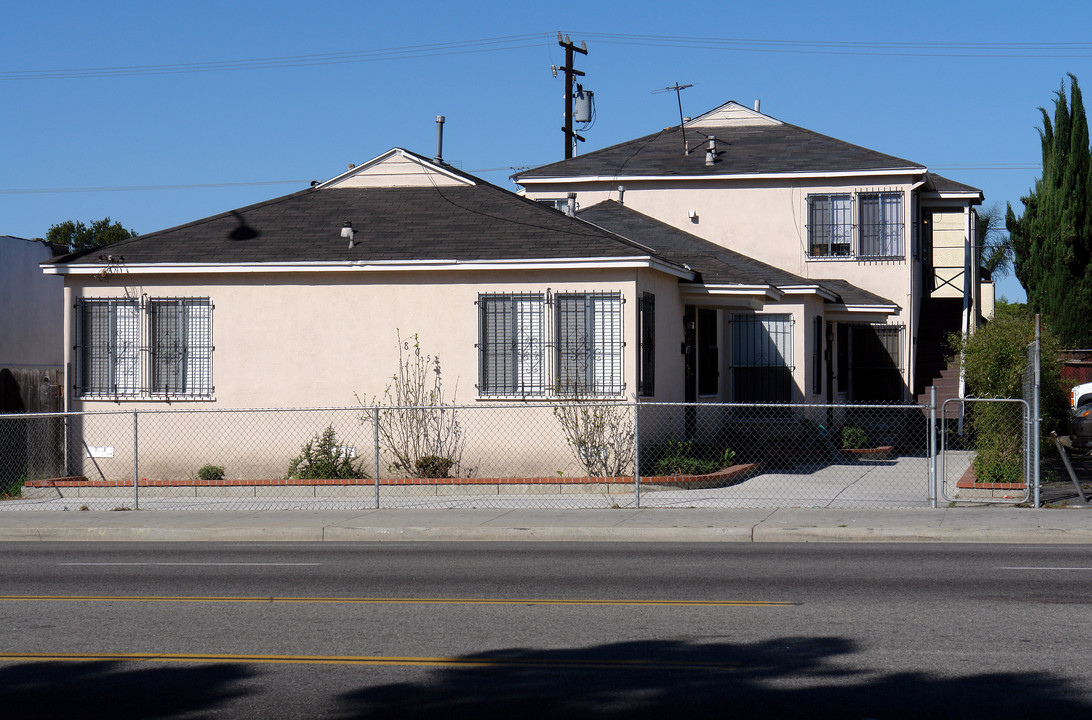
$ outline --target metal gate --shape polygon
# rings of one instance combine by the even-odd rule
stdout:
[[[949,502],[996,503],[1022,503],[1029,500],[1033,478],[1032,469],[1031,415],[1028,403],[1022,399],[953,398],[943,402],[939,429],[941,441],[939,474],[942,498]]]

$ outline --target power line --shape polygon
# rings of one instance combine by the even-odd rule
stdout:
[[[406,59],[509,50],[548,45],[549,33],[528,34],[471,40],[346,52],[216,61],[204,61],[183,63],[38,70],[28,70],[0,72],[0,79],[20,80],[72,79],[160,75],[205,72],[282,68]]]

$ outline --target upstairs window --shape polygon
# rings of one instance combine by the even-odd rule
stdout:
[[[808,200],[808,216],[809,254],[814,257],[839,256],[849,256],[851,252],[852,224],[851,194],[832,194],[830,195],[809,195]]]
[[[900,258],[904,256],[904,241],[903,192],[863,192],[854,194],[814,194],[808,196],[808,255],[812,258]]]

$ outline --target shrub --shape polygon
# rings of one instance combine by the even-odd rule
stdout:
[[[552,412],[561,426],[566,442],[577,459],[590,477],[620,477],[630,474],[633,468],[635,431],[633,421],[633,413],[630,407],[599,401],[590,402],[575,392],[568,395],[571,401],[555,405]]]
[[[425,478],[447,478],[455,461],[447,457],[434,456],[425,456],[417,459],[415,465],[416,477]]]
[[[398,333],[399,361],[397,371],[390,379],[382,399],[375,397],[372,402],[377,408],[375,414],[368,412],[361,417],[361,423],[369,424],[378,420],[378,430],[383,450],[394,456],[389,469],[419,476],[418,464],[426,458],[450,459],[451,463],[442,475],[427,475],[423,477],[440,477],[459,472],[465,441],[455,402],[458,386],[456,381],[450,403],[446,400],[439,357],[422,353],[418,335],[403,340]],[[358,396],[358,403],[365,404]]]
[[[286,477],[292,479],[348,479],[367,478],[368,476],[361,466],[355,463],[348,450],[338,444],[336,434],[331,424],[321,434],[317,434],[302,447],[301,454],[292,460]]]
[[[842,444],[842,449],[862,449],[870,446],[868,438],[865,432],[861,428],[851,426],[843,428],[841,436]]]
[[[223,466],[205,465],[198,470],[197,473],[198,478],[203,481],[215,481],[222,480],[226,474]]]
[[[669,437],[664,444],[653,448],[650,452],[653,456],[652,475],[662,476],[683,475],[701,475],[715,472],[733,464],[736,453],[727,447],[719,458],[714,459],[703,453],[695,451],[693,441],[679,441]]]

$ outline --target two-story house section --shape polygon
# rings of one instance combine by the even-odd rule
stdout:
[[[797,278],[770,282],[777,288],[759,302],[694,284],[683,287],[680,313],[698,373],[692,383],[688,359],[686,396],[737,400],[784,399],[785,392],[757,393],[744,368],[767,363],[770,355],[791,355],[792,399],[819,402],[905,401],[922,394],[943,369],[943,337],[948,331],[972,328],[983,313],[982,289],[973,246],[982,191],[932,174],[924,165],[850,144],[785,122],[732,101],[678,126],[564,161],[517,173],[514,177],[530,199],[572,204],[583,213],[606,200]],[[604,227],[634,238],[634,228],[613,227],[608,219],[599,218]],[[710,370],[702,383],[700,367],[718,368],[716,384]],[[987,311],[992,304],[992,286],[986,288]]]

